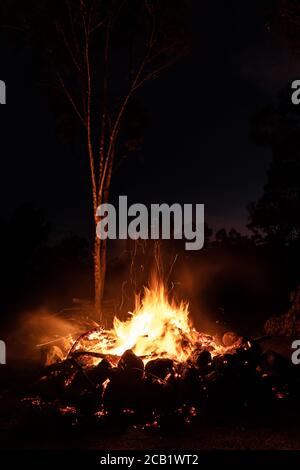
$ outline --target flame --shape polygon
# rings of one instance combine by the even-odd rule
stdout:
[[[135,301],[135,308],[133,312],[129,312],[130,317],[125,321],[121,321],[115,316],[112,329],[106,330],[99,328],[85,335],[75,342],[71,351],[81,351],[97,353],[104,355],[120,357],[126,350],[130,349],[146,363],[148,360],[165,357],[180,362],[185,362],[190,358],[194,351],[203,347],[209,350],[213,356],[229,349],[217,344],[213,337],[196,331],[191,322],[189,315],[188,303],[182,301],[178,303],[168,295],[165,285],[161,281],[153,279],[149,288],[145,288],[142,296],[137,295]]]
[[[176,304],[174,300],[169,300],[165,287],[162,283],[156,282],[149,288],[145,288],[143,297],[136,296],[136,306],[134,312],[130,314],[130,318],[126,321],[122,322],[117,318],[114,319],[114,327],[112,333],[116,338],[116,343],[113,349],[113,354],[120,355],[127,349],[132,349],[135,354],[141,357],[145,356],[158,357],[167,357],[181,361],[185,361],[192,351],[192,344],[196,339],[196,332],[192,327],[189,320],[188,304],[183,302]]]

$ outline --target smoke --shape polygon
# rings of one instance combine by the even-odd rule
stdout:
[[[44,308],[40,308],[33,312],[25,312],[19,318],[15,327],[9,332],[6,343],[7,345],[7,363],[12,365],[17,363],[24,362],[40,365],[44,362],[44,356],[45,350],[51,346],[55,346],[65,354],[72,343],[80,334],[94,326],[91,321],[87,321],[84,317],[75,312],[68,314],[64,312],[60,314],[55,314]]]

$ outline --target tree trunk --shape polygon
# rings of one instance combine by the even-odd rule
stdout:
[[[102,311],[101,307],[102,301],[101,274],[101,240],[95,234],[94,247],[94,251],[93,255],[94,259],[94,301],[95,316],[97,320],[101,322],[102,318]]]
[[[95,317],[97,321],[103,322],[103,311],[102,304],[104,292],[105,279],[106,273],[106,262],[107,244],[107,240],[101,240],[95,235],[94,246],[94,295],[95,293],[94,301]]]
[[[106,272],[106,268],[107,264],[106,260],[107,256],[107,240],[101,240],[100,247],[100,258],[101,262],[100,267],[100,305],[102,308],[102,303],[104,296],[104,291]]]

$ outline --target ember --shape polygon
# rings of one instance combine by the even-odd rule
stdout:
[[[259,411],[266,410],[276,401],[285,401],[289,395],[287,386],[288,374],[280,373],[280,379],[274,369],[271,355],[262,354],[259,342],[240,337],[231,332],[225,334],[220,342],[211,336],[197,331],[192,325],[189,316],[188,304],[183,302],[177,303],[168,296],[165,286],[157,280],[153,280],[150,288],[145,289],[143,297],[136,296],[136,307],[126,322],[115,318],[112,329],[106,330],[99,326],[83,334],[70,344],[69,350],[63,361],[56,345],[54,354],[47,354],[47,358],[56,358],[57,362],[46,367],[34,393],[40,397],[39,404],[51,403],[50,410],[55,406],[60,416],[90,417],[99,423],[111,419],[120,426],[132,425],[151,430],[172,431],[179,429],[195,420],[203,419],[206,414],[238,416],[246,412],[252,414],[254,406],[259,405]],[[287,368],[278,358],[275,367]],[[76,426],[80,418],[70,421]],[[37,398],[33,398],[32,405],[37,404]]]
[[[240,339],[236,336],[229,346],[221,345],[217,343],[213,337],[196,331],[193,327],[189,317],[188,304],[183,302],[178,303],[169,299],[164,284],[157,279],[153,279],[150,288],[145,288],[143,297],[136,296],[136,304],[134,312],[130,314],[130,318],[126,321],[121,321],[117,318],[114,319],[113,329],[105,330],[100,327],[81,336],[72,347],[70,354],[85,352],[95,352],[94,358],[99,354],[98,359],[94,359],[94,363],[98,363],[101,357],[110,356],[112,360],[114,356],[119,357],[127,350],[131,350],[146,363],[151,360],[165,358],[179,362],[186,362],[198,350],[204,349],[213,356],[227,351],[234,350],[239,344]]]

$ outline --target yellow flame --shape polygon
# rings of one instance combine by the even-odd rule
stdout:
[[[115,335],[116,341],[112,354],[121,355],[126,349],[132,349],[135,354],[139,356],[164,357],[164,356],[181,361],[186,360],[190,354],[192,349],[192,344],[196,338],[196,334],[191,325],[189,319],[188,304],[183,302],[176,304],[174,300],[169,300],[165,287],[162,283],[154,282],[150,289],[145,288],[142,300],[138,295],[136,298],[136,306],[134,312],[130,314],[130,318],[126,321],[121,321],[117,318],[114,319],[114,327],[111,333]]]
[[[106,330],[100,328],[86,335],[76,343],[73,351],[89,351],[119,357],[130,348],[134,353],[143,359],[145,363],[151,359],[167,357],[179,362],[185,362],[196,349],[203,347],[209,350],[213,356],[231,349],[218,344],[213,337],[206,334],[197,332],[191,323],[189,316],[188,302],[177,302],[170,298],[163,283],[157,280],[153,280],[149,288],[145,288],[142,296],[136,296],[135,308],[133,312],[129,312],[130,317],[125,321],[121,321],[115,316],[112,329]]]

